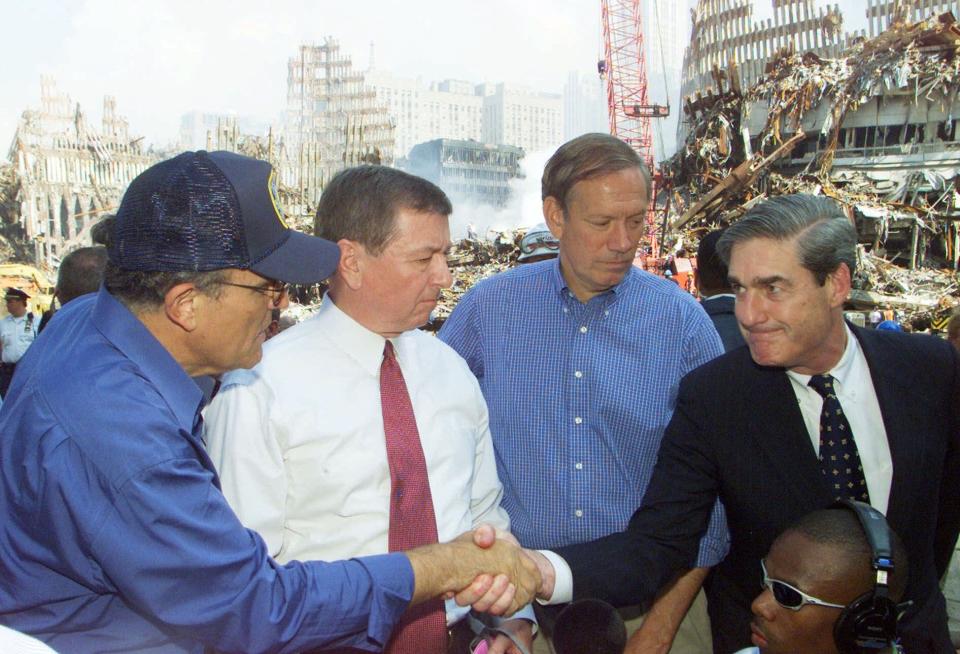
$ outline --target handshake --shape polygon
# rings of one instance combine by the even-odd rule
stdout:
[[[536,598],[547,599],[553,594],[554,568],[545,556],[538,551],[523,549],[512,535],[487,525],[482,525],[470,532],[466,532],[451,542],[425,546],[406,552],[413,568],[415,577],[414,604],[441,595],[454,598],[460,606],[470,605],[476,610],[497,615],[510,615]]]

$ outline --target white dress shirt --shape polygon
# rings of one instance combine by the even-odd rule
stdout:
[[[886,514],[892,480],[893,467],[890,450],[881,412],[867,362],[858,341],[850,329],[846,326],[846,346],[840,361],[827,373],[835,378],[834,389],[851,429],[862,463],[871,505],[881,513]],[[811,377],[788,370],[787,374],[791,381],[815,454],[819,455],[820,422],[823,400],[819,393],[807,385]]]
[[[259,532],[276,560],[333,560],[388,552],[390,474],[386,454],[379,381],[385,339],[361,326],[335,306],[328,295],[316,315],[265,343],[263,361],[253,369],[228,373],[213,403],[205,411],[206,445],[220,475],[224,495],[245,525]],[[426,462],[440,542],[450,540],[484,522],[506,530],[509,517],[500,505],[502,488],[497,474],[486,406],[478,384],[461,357],[439,339],[415,329],[392,340],[411,400]],[[448,601],[448,623],[455,622],[468,610]]]
[[[2,363],[17,363],[36,338],[39,319],[32,317],[28,312],[18,318],[11,315],[5,316],[0,322],[0,348],[2,348]]]

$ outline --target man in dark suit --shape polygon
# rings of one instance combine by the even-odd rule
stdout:
[[[712,321],[723,343],[726,352],[746,344],[740,332],[734,312],[735,298],[727,280],[728,272],[727,267],[716,251],[716,245],[724,230],[717,230],[707,234],[701,239],[697,252],[696,285],[701,297],[701,305]]]
[[[839,207],[827,198],[799,195],[774,198],[753,208],[727,231],[718,244],[736,295],[736,315],[749,347],[734,350],[694,370],[681,383],[676,410],[664,437],[650,485],[627,530],[589,543],[559,548],[551,564],[534,552],[546,574],[540,597],[551,597],[554,579],[572,572],[574,598],[597,597],[619,605],[648,601],[679,572],[691,566],[713,502],[719,496],[726,508],[731,538],[730,552],[707,584],[715,652],[726,653],[750,645],[750,604],[760,587],[760,561],[777,535],[797,518],[840,497],[868,500],[903,538],[910,560],[911,574],[906,598],[914,602],[902,621],[903,644],[908,652],[951,652],[943,597],[937,586],[960,530],[960,359],[944,340],[926,336],[858,329],[844,322],[842,310],[856,262],[856,232]]]

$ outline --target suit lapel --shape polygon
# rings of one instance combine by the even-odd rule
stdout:
[[[782,479],[784,490],[794,495],[803,504],[813,508],[825,506],[831,498],[822,477],[819,459],[814,451],[789,379],[782,369],[759,367],[751,361],[751,386],[746,396],[750,398],[753,412],[747,421],[749,425],[748,436],[754,439],[765,460],[759,465],[769,465],[772,472]]]

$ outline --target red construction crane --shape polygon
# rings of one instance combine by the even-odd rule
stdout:
[[[653,257],[659,256],[659,244],[655,234],[657,221],[654,200],[660,176],[656,172],[651,131],[651,119],[669,116],[669,106],[654,104],[649,101],[641,10],[641,0],[601,0],[604,58],[598,62],[598,72],[607,80],[607,98],[610,132],[634,148],[649,167],[654,179],[654,186],[648,214],[648,246]]]

